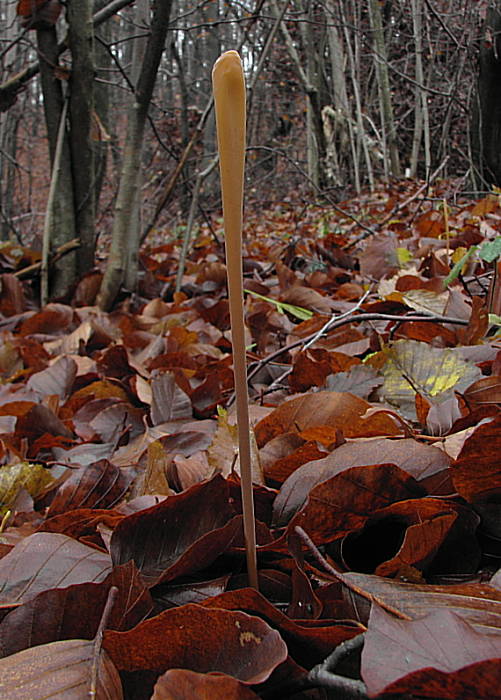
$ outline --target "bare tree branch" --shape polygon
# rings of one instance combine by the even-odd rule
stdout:
[[[7,111],[15,102],[18,94],[31,79],[40,72],[40,63],[36,61],[0,85],[0,111]],[[133,0],[113,0],[108,5],[94,14],[93,19],[94,29],[129,4],[132,4]],[[67,47],[67,37],[58,45],[59,54],[63,53]]]

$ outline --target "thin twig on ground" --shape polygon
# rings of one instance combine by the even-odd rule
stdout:
[[[410,616],[385,602],[384,600],[364,590],[355,584],[344,574],[333,568],[322,555],[307,533],[300,526],[296,526],[294,530],[308,548],[314,557],[323,569],[353,592],[367,600],[371,603],[375,603],[399,619],[410,621],[413,619]]]
[[[306,337],[293,342],[275,351],[269,355],[249,365],[248,372],[248,382],[265,366],[280,356],[302,345],[308,347],[318,340],[326,334],[326,330],[331,331],[350,323],[357,323],[367,321],[385,321],[398,323],[411,322],[433,322],[467,326],[469,321],[466,319],[436,315],[396,315],[377,313],[363,313],[351,315],[358,307],[354,307],[353,309],[339,316],[333,316],[329,320],[321,329]],[[231,405],[234,399],[233,393],[227,402],[227,406]]]

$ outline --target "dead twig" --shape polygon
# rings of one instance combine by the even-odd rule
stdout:
[[[91,679],[89,693],[89,698],[96,698],[97,694],[98,674],[99,674],[101,651],[104,631],[108,623],[111,612],[118,593],[118,589],[116,586],[112,586],[109,590],[108,595],[96,635],[94,641],[93,657],[91,671]]]
[[[309,347],[326,334],[326,330],[331,331],[349,323],[357,323],[367,321],[386,321],[398,323],[409,322],[428,322],[447,323],[453,325],[457,325],[468,326],[469,320],[436,315],[396,315],[377,313],[363,313],[351,315],[358,307],[354,307],[353,309],[340,316],[334,316],[318,331],[306,337],[293,342],[275,351],[266,357],[261,359],[254,364],[249,366],[248,377],[248,382],[265,366],[283,354],[288,352],[302,345]],[[234,397],[231,396],[227,404],[230,406]]]
[[[53,264],[66,255],[80,247],[80,240],[76,238],[65,243],[56,249],[52,254],[50,258],[49,265]],[[39,272],[42,266],[42,261],[39,261],[12,273],[14,276],[20,279],[25,279],[30,277]]]
[[[385,610],[399,619],[411,621],[411,617],[390,605],[380,598],[366,591],[355,584],[344,574],[339,572],[330,565],[320,552],[307,533],[300,526],[296,526],[294,530],[308,548],[313,556],[322,567],[328,573],[354,593],[360,596],[371,603],[375,603]]]

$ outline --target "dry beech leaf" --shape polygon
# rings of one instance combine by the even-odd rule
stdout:
[[[408,474],[392,464],[380,464],[364,467],[355,467],[348,469],[317,485],[310,491],[305,506],[293,517],[288,526],[288,531],[293,532],[296,526],[302,527],[317,544],[330,542],[342,537],[358,527],[363,526],[370,515],[375,511],[397,501],[420,497],[425,494],[424,489]]]
[[[259,422],[255,427],[256,440],[260,448],[276,436],[285,432],[300,432],[313,427],[326,425],[331,429],[335,427],[342,431],[346,437],[386,435],[395,435],[400,434],[393,420],[385,415],[377,415],[366,419],[362,417],[372,405],[352,394],[324,391],[319,393],[309,394],[287,401]]]
[[[50,533],[36,533],[24,539],[0,560],[0,604],[10,604],[24,602],[34,597],[39,593],[52,588],[62,588],[79,583],[103,581],[111,570],[111,557],[107,554],[87,546],[62,534]]]
[[[474,365],[465,361],[456,349],[448,348],[435,348],[428,344],[412,340],[397,340],[385,352],[388,358],[383,370],[384,382],[381,392],[383,398],[398,408],[404,418],[416,420],[415,405],[416,390],[424,397],[439,403],[443,401],[455,391],[461,392],[481,377],[481,371]]]
[[[236,679],[224,674],[203,674],[185,669],[173,669],[168,671],[160,677],[155,685],[152,700],[223,700],[252,700],[259,697],[249,688],[243,685]]]
[[[208,599],[203,603],[204,607],[238,611],[244,609],[250,614],[258,616],[270,624],[279,631],[281,636],[286,643],[290,655],[309,667],[324,660],[333,648],[362,631],[360,627],[356,622],[349,620],[333,620],[329,619],[307,620],[302,619],[293,620],[282,612],[260,593],[250,588],[244,588],[233,591],[228,591]]]
[[[501,449],[501,415],[478,426],[470,436],[466,439],[460,452],[452,468],[452,477],[454,485],[460,495],[468,501],[494,496],[498,496],[501,492],[501,468],[499,460]]]
[[[315,290],[311,288],[298,285],[294,285],[286,291],[282,293],[280,300],[293,305],[308,309],[317,313],[331,314],[334,304],[328,297],[325,297]]]
[[[449,299],[449,291],[438,293],[422,289],[410,289],[402,294],[405,304],[419,313],[435,315],[443,315]]]
[[[229,501],[228,485],[219,474],[212,479],[196,485],[178,495],[169,497],[157,505],[124,518],[114,530],[111,541],[111,549],[114,563],[120,564],[133,559],[150,586],[199,570],[207,566],[229,546],[240,529],[240,523],[233,517],[234,511]]]
[[[469,405],[473,407],[485,404],[496,403],[501,403],[501,377],[498,375],[491,376],[482,378],[475,382],[464,391],[463,395]]]
[[[283,484],[274,503],[274,522],[278,525],[284,525],[304,504],[309,493],[314,486],[352,467],[359,466],[368,466],[377,462],[395,464],[417,480],[426,482],[447,469],[450,463],[448,456],[437,448],[419,443],[415,440],[409,438],[394,440],[383,438],[349,442],[337,447],[326,457],[302,465],[291,474]]]
[[[367,574],[349,572],[345,575],[348,581],[369,595],[375,596],[391,607],[414,619],[418,619],[425,616],[431,608],[445,608],[456,613],[477,628],[484,631],[501,630],[501,591],[491,585],[476,583],[446,585],[412,584]],[[350,591],[348,595],[357,597],[359,603],[362,599]],[[357,605],[358,615],[363,610]],[[368,616],[362,616],[362,621],[367,621]]]
[[[152,394],[151,417],[154,425],[169,421],[188,420],[192,418],[192,412],[191,401],[185,392],[177,385],[173,372],[167,372],[161,373],[155,372],[152,377]]]
[[[238,455],[238,427],[234,424],[230,423],[228,416],[227,411],[218,411],[217,427],[212,442],[208,449],[208,463],[213,472],[221,473],[225,477],[229,476],[233,471],[240,475],[240,461]],[[263,484],[264,480],[260,462],[259,455],[253,430],[250,428],[251,467],[252,479],[253,483]]]
[[[112,464],[107,460],[101,460],[92,464],[73,471],[68,478],[58,489],[55,497],[46,516],[51,517],[71,510],[83,508],[97,508],[102,509],[111,508],[124,498],[134,474],[120,469]]]
[[[326,388],[331,391],[349,393],[353,394],[363,399],[367,399],[373,390],[382,384],[383,380],[373,368],[368,365],[359,364],[352,366],[347,372],[340,372],[328,376],[326,380]]]
[[[133,627],[147,617],[153,611],[154,603],[132,562],[125,565],[116,567],[102,583],[85,583],[58,589],[52,589],[42,592],[33,599],[17,607],[6,615],[0,624],[0,656],[4,657],[27,648],[66,639],[92,639],[96,636],[111,586],[117,587],[117,594],[107,624],[108,628],[124,631]]]
[[[501,634],[479,632],[455,613],[445,609],[432,610],[422,619],[411,621],[397,619],[377,606],[373,604],[365,638],[361,661],[361,673],[370,697],[386,692],[397,692],[436,698],[490,698],[498,697],[499,670],[501,666]],[[464,676],[469,680],[464,688],[462,675],[455,676],[455,672],[477,664],[475,671]],[[496,658],[497,674],[488,663],[484,670],[479,662],[488,662]],[[491,684],[497,676],[497,685]]]
[[[59,359],[47,368],[32,375],[27,381],[26,386],[39,394],[43,397],[51,395],[57,395],[62,400],[67,399],[76,376],[77,370],[76,362],[72,358],[62,355]]]
[[[151,669],[162,672],[171,668],[187,668],[202,673],[216,672],[225,673],[249,685],[263,682],[287,656],[287,648],[279,633],[261,619],[242,612],[208,608],[191,604],[168,610],[138,625],[128,632],[105,631],[103,645],[119,670],[133,671]]]
[[[32,647],[0,660],[0,696],[6,700],[45,700],[49,698],[60,698],[66,700],[81,700],[90,695],[92,688],[93,667],[97,664],[96,684],[94,697],[98,700],[122,700],[123,696],[120,678],[115,666],[104,651],[96,651],[94,641],[73,639]]]

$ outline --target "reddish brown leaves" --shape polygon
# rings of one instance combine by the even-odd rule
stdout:
[[[458,492],[466,499],[471,501],[501,494],[501,467],[499,463],[499,456],[501,452],[501,417],[497,417],[479,426],[466,441],[453,467],[452,476],[454,484]]]
[[[117,586],[117,595],[108,622],[109,628],[119,630],[129,629],[139,623],[153,611],[153,602],[133,564],[117,567],[101,584],[85,583],[64,588],[53,588],[39,594],[35,598],[11,611],[0,624],[0,656],[7,656],[27,648],[64,639],[92,639],[96,635],[111,586]]]
[[[356,635],[360,630],[355,622],[327,620],[292,620],[270,603],[264,596],[250,588],[235,591],[231,591],[209,599],[204,603],[205,607],[233,610],[244,609],[250,614],[259,616],[279,631],[281,636],[287,644],[291,656],[306,665],[311,666],[323,660],[332,648]]]
[[[315,543],[332,541],[363,525],[369,515],[395,501],[423,495],[423,491],[414,479],[395,466],[382,464],[369,467],[356,467],[346,470],[313,488],[310,493],[305,507],[295,515],[288,528],[292,531],[295,526],[300,526],[311,536]]]
[[[351,258],[344,250],[360,233],[336,214],[336,227],[351,226],[345,235],[329,232],[318,238],[318,222],[308,208],[296,222],[292,210],[271,212],[265,227],[250,224],[246,244],[246,314],[252,422],[256,424],[252,450],[260,593],[247,587],[233,392],[231,337],[221,250],[207,234],[198,239],[187,260],[182,292],[171,294],[179,257],[175,240],[141,253],[146,276],[138,295],[107,315],[93,306],[99,274],[81,281],[71,305],[56,303],[34,310],[31,290],[13,274],[38,258],[25,249],[7,243],[0,255],[0,652],[3,656],[0,695],[10,698],[79,697],[125,697],[164,700],[275,697],[297,697],[308,683],[307,672],[368,627],[361,670],[370,692],[446,698],[494,697],[499,681],[501,613],[500,572],[493,575],[501,557],[500,391],[501,355],[487,301],[477,281],[492,273],[481,258],[470,257],[472,275],[444,287],[454,246],[494,236],[499,223],[497,199],[473,211],[481,223],[471,218],[471,201],[449,210],[450,251],[440,238],[445,216],[429,200],[408,201],[396,220],[391,213],[400,194],[408,198],[418,186],[409,181],[364,195],[364,218],[378,235],[359,241]],[[106,619],[105,646],[112,660],[99,650],[99,625],[112,586],[117,595]],[[430,321],[432,314],[447,314],[460,322]],[[302,235],[279,240],[293,225]],[[314,546],[298,536],[298,525],[310,535]],[[351,676],[361,674],[350,660]]]
[[[362,417],[370,407],[369,403],[353,395],[326,391],[321,393],[311,394],[287,401],[257,424],[255,429],[258,446],[262,447],[270,440],[277,435],[294,430],[300,432],[309,428],[327,426],[331,430],[336,427],[347,437],[383,435],[397,435],[399,431],[394,422],[387,416],[383,414],[376,415],[366,419]]]
[[[202,674],[182,669],[169,670],[159,678],[155,686],[152,700],[219,700],[223,698],[227,700],[251,700],[258,697],[255,693],[235,679],[229,676],[221,674]]]
[[[75,640],[67,640],[53,643],[25,650],[4,659],[0,660],[0,695],[13,700],[42,700],[49,697],[86,697],[92,692],[96,700],[122,700],[123,695],[119,674],[107,654],[98,650],[93,641]]]
[[[60,487],[48,511],[48,518],[71,510],[83,508],[110,508],[123,498],[133,477],[132,473],[127,474],[106,460],[102,460],[90,465],[74,471]]]
[[[260,619],[240,612],[217,609],[209,609],[196,605],[186,605],[166,611],[138,626],[129,632],[105,632],[104,646],[120,670],[134,671],[152,669],[162,672],[170,668],[186,668],[203,673],[214,672],[226,673],[248,684],[262,683],[287,656],[287,648],[279,634]]]
[[[177,496],[173,496],[146,510],[129,516],[120,522],[113,534],[111,544],[114,563],[120,564],[133,559],[149,586],[206,568],[232,542],[240,531],[240,521],[229,521],[234,513],[230,504],[227,484],[222,477],[216,476],[210,481],[197,485]]]
[[[309,493],[314,486],[352,467],[375,464],[375,460],[396,465],[422,483],[443,486],[443,482],[449,481],[444,473],[450,461],[445,452],[410,439],[392,440],[382,438],[378,439],[349,442],[334,449],[327,457],[305,464],[294,471],[282,486],[274,504],[274,523],[284,525],[305,502]]]

